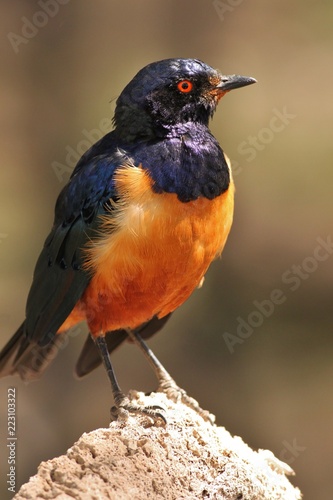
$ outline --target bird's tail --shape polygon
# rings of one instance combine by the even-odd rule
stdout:
[[[25,322],[23,322],[16,332],[4,347],[0,353],[0,378],[5,376],[18,374],[23,381],[30,381],[38,379],[47,367],[54,359],[65,340],[65,335],[56,335],[47,345],[42,347],[27,338],[25,332]]]

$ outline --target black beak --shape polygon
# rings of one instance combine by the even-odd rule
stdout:
[[[222,76],[220,83],[216,86],[216,88],[222,91],[227,91],[238,88],[253,84],[257,82],[255,78],[236,75],[230,75],[226,76]]]

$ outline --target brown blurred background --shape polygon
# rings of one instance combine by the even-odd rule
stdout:
[[[212,123],[213,132],[233,161],[237,189],[235,221],[222,261],[215,262],[206,276],[205,284],[173,317],[163,331],[149,342],[151,347],[182,387],[217,416],[217,422],[255,448],[268,448],[296,470],[294,481],[308,499],[331,499],[333,464],[333,347],[332,324],[333,253],[329,246],[317,252],[318,238],[333,238],[332,218],[333,6],[332,1],[288,0],[273,2],[222,0],[218,2],[191,0],[157,2],[152,0],[134,1],[14,1],[1,3],[1,88],[0,287],[1,346],[9,339],[24,317],[25,303],[35,262],[52,222],[54,204],[58,193],[68,179],[75,150],[82,153],[106,125],[114,110],[114,100],[128,81],[144,64],[168,57],[197,57],[228,74],[236,73],[257,77],[257,85],[230,93],[220,105]],[[85,336],[75,336],[40,381],[26,386],[16,378],[0,380],[2,498],[11,498],[6,489],[6,412],[8,387],[16,386],[18,416],[17,487],[35,472],[39,462],[64,452],[82,433],[108,424],[111,394],[105,373],[101,368],[80,383],[72,377],[73,367]],[[156,381],[139,351],[128,344],[112,356],[123,389],[154,390]],[[278,288],[281,303],[273,306],[265,302]],[[247,323],[245,340],[236,331],[242,321]],[[267,317],[257,311],[265,304]]]

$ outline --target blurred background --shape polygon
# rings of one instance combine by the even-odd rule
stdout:
[[[110,129],[116,96],[140,68],[155,60],[172,57],[197,57],[228,74],[236,73],[256,77],[257,85],[230,93],[222,101],[210,128],[232,160],[237,191],[234,225],[222,259],[212,265],[201,288],[177,311],[162,332],[150,341],[150,346],[179,384],[233,434],[240,435],[252,448],[269,448],[297,472],[292,480],[308,499],[331,499],[333,460],[333,381],[332,290],[333,286],[332,161],[333,2],[326,0],[282,0],[278,2],[173,0],[164,3],[150,0],[120,2],[52,0],[24,1],[1,2],[0,158],[0,314],[2,347],[24,318],[25,303],[35,262],[51,226],[55,199],[68,179],[76,159],[99,137]],[[0,380],[2,498],[11,498],[5,485],[7,469],[6,429],[7,387],[17,388],[17,488],[36,472],[39,462],[65,452],[83,432],[108,425],[111,394],[107,377],[101,368],[80,382],[73,378],[73,368],[86,335],[74,335],[41,380],[27,385],[14,377]],[[112,356],[122,389],[154,390],[157,382],[138,349],[128,344]]]

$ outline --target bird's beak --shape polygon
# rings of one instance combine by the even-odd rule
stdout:
[[[255,79],[251,77],[242,76],[238,75],[230,75],[226,76],[222,76],[220,81],[215,87],[219,92],[224,93],[233,89],[239,88],[242,87],[256,83]]]

